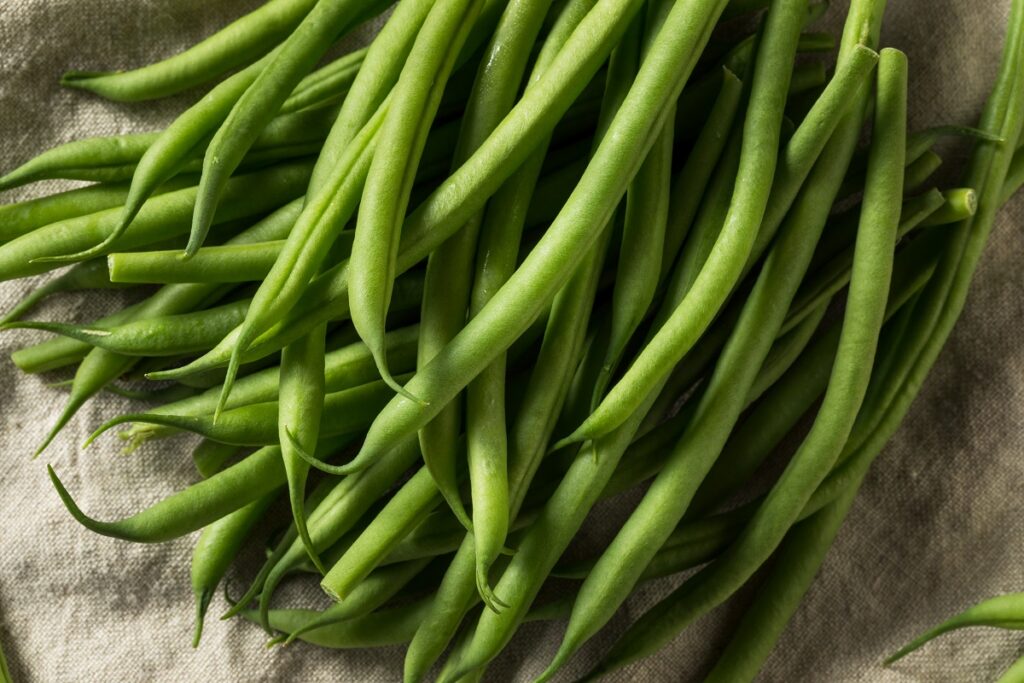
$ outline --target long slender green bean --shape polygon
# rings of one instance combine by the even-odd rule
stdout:
[[[176,55],[152,64],[132,70],[115,72],[71,71],[64,74],[60,82],[66,86],[86,90],[115,101],[130,102],[164,97],[198,85],[257,58],[291,32],[316,3],[316,0],[271,0],[257,10],[245,15],[199,43]]]

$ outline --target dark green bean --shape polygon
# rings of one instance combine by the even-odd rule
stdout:
[[[341,649],[380,647],[405,643],[410,640],[418,627],[429,604],[429,597],[412,604],[389,608],[305,632],[298,636],[299,640],[323,647]],[[267,622],[272,629],[289,634],[300,630],[312,620],[320,618],[322,613],[312,610],[270,610]],[[259,624],[262,620],[259,614],[250,610],[240,610],[241,615]]]

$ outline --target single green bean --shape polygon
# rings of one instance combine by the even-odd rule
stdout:
[[[54,322],[18,321],[3,324],[0,329],[38,329],[73,338],[101,349],[126,356],[177,356],[204,350],[212,346],[243,319],[249,303],[249,299],[242,299],[207,310],[162,317],[148,317],[130,321],[114,327],[103,328]]]
[[[99,534],[125,540],[147,543],[167,541],[196,531],[262,497],[285,483],[285,475],[278,446],[269,446],[259,450],[236,464],[167,498],[136,514],[118,521],[104,522],[90,518],[81,511],[59,479],[52,467],[47,467],[51,480],[66,507],[74,518],[85,527]]]
[[[290,33],[315,4],[317,0],[271,0],[256,10],[236,20],[224,28],[177,55],[134,70],[113,72],[71,71],[62,75],[61,84],[69,87],[86,90],[115,101],[130,102],[160,98],[186,90],[254,60]]]
[[[889,665],[918,649],[930,641],[946,633],[962,628],[977,626],[986,626],[1024,631],[1024,593],[1010,593],[983,601],[946,621],[916,638],[885,660],[885,666]]]
[[[279,377],[278,417],[278,439],[281,445],[282,456],[288,482],[288,495],[295,527],[315,567],[322,573],[326,571],[310,540],[304,513],[305,488],[310,465],[297,454],[295,450],[314,451],[321,434],[321,421],[324,410],[330,405],[325,390],[325,348],[326,326],[322,324],[300,340],[286,347],[282,353]]]
[[[425,598],[411,605],[396,606],[305,632],[298,636],[299,640],[323,647],[341,649],[380,647],[405,643],[410,640],[418,627],[429,604],[429,598]],[[271,628],[288,634],[300,630],[309,622],[320,617],[322,613],[312,610],[271,610],[268,614],[268,623]],[[252,621],[259,623],[263,620],[258,613],[248,610],[238,610],[241,614]]]
[[[45,225],[123,205],[127,194],[127,186],[120,184],[101,184],[58,193],[16,203],[0,206],[0,242],[6,242]]]
[[[245,446],[259,446],[278,443],[277,417],[278,413],[278,401],[249,404],[224,411],[216,421],[212,415],[190,416],[155,413],[137,413],[121,415],[104,423],[86,440],[86,445],[112,427],[130,422],[154,424],[192,432],[223,443]],[[364,429],[387,399],[386,385],[379,381],[328,394],[325,399],[323,436],[333,436],[352,434]]]

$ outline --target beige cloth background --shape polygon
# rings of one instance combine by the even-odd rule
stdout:
[[[1024,588],[1024,499],[1021,494],[1024,477],[1024,236],[1021,231],[1024,202],[1018,199],[1001,215],[964,316],[903,428],[875,467],[819,577],[763,671],[763,681],[989,681],[1024,652],[1022,635],[982,630],[950,636],[887,671],[878,661],[921,629],[983,597]],[[188,647],[193,611],[188,574],[192,537],[157,546],[132,545],[85,532],[66,514],[45,476],[44,462],[53,464],[86,511],[105,519],[124,515],[194,481],[189,440],[171,440],[122,458],[112,437],[83,453],[77,444],[101,420],[129,408],[130,401],[103,395],[84,408],[39,462],[29,458],[65,401],[64,392],[45,385],[64,376],[25,377],[6,359],[9,352],[41,334],[0,333],[0,521],[0,634],[16,681],[391,681],[400,677],[402,650],[333,653],[302,645],[266,651],[260,629],[242,621],[218,622],[224,602],[216,597],[200,650]],[[85,136],[161,127],[191,99],[123,106],[60,88],[56,80],[64,69],[130,67],[176,52],[258,4],[258,0],[144,0],[3,0],[0,4],[0,165],[4,170],[54,144]],[[882,41],[910,53],[913,127],[975,120],[994,77],[1009,0],[892,0]],[[620,681],[678,681],[697,677],[723,642],[733,605],[704,620],[655,657],[614,678]],[[555,651],[561,624],[527,626],[491,669],[489,681],[523,681],[537,674]],[[91,320],[115,299],[69,294],[37,311],[38,318]],[[667,587],[645,589],[574,662],[577,674],[599,655],[611,637]],[[0,282],[0,309],[6,310],[38,281]],[[296,589],[305,604],[326,603],[310,582]],[[837,0],[824,23],[839,27],[847,3]],[[5,203],[38,192],[39,186],[0,197]],[[249,574],[231,579],[235,594]]]

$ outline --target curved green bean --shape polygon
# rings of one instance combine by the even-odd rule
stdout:
[[[279,406],[277,400],[245,405],[222,412],[216,421],[210,413],[198,416],[155,413],[135,413],[118,416],[101,425],[86,441],[86,447],[100,435],[115,426],[131,422],[154,424],[195,433],[219,442],[243,446],[259,446],[278,443],[277,419]],[[325,398],[322,437],[352,434],[364,429],[387,399],[386,385],[379,381],[329,394]],[[348,472],[356,470],[350,465],[344,468]]]
[[[241,17],[224,28],[181,53],[152,64],[129,71],[104,72],[88,71],[69,71],[62,76],[61,85],[89,91],[114,101],[131,102],[165,97],[198,85],[257,58],[290,33],[317,2],[314,0],[271,0],[258,9]]]

